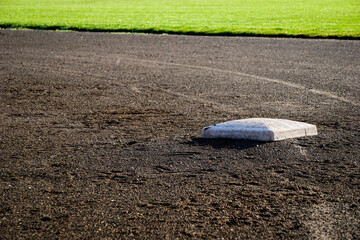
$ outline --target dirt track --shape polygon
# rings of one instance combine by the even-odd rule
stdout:
[[[294,239],[360,239],[360,233],[360,41],[315,40],[144,35],[2,30],[0,34],[0,180],[0,239],[38,238],[47,239],[95,238],[138,239],[213,238]],[[289,119],[317,124],[319,136],[266,143],[243,141],[207,141],[200,139],[201,128],[218,122],[249,117],[269,117]]]

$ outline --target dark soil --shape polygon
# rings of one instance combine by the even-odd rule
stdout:
[[[221,239],[360,239],[360,55],[360,41],[181,36],[116,34],[1,30],[0,38],[0,239],[112,239]],[[316,124],[320,134],[316,136],[268,143],[230,140],[205,140],[200,138],[202,127],[225,121],[251,117],[283,118]]]

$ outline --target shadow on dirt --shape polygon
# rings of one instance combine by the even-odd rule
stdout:
[[[216,149],[220,149],[224,148],[231,149],[236,149],[241,150],[260,146],[261,145],[268,143],[269,142],[256,141],[246,140],[226,139],[220,139],[222,138],[216,139],[195,138],[192,138],[192,140],[184,143],[185,144],[199,146],[210,146]]]

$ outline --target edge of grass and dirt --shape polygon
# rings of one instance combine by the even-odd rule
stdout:
[[[0,29],[21,30],[36,30],[59,31],[66,31],[89,32],[119,33],[126,33],[149,34],[158,34],[181,35],[206,36],[215,36],[244,37],[261,37],[280,38],[284,38],[325,39],[353,40],[360,40],[360,33],[357,35],[336,35],[314,34],[297,34],[289,33],[291,34],[283,33],[266,33],[246,31],[242,32],[237,32],[225,31],[221,32],[191,31],[177,31],[161,29],[155,29],[151,28],[145,29],[129,29],[123,28],[115,29],[93,28],[86,28],[68,26],[54,25],[41,25],[25,26],[17,24],[0,24]]]
[[[280,1],[244,0],[240,1],[234,0],[223,1],[219,0],[198,0],[194,1],[182,0],[177,1],[167,0],[155,0],[151,1],[143,0],[134,1],[126,0],[120,2],[112,0],[96,1],[82,1],[62,0],[57,1],[45,0],[2,0],[0,11],[0,29],[22,29],[99,32],[192,35],[221,36],[233,36],[311,38],[332,39],[343,39],[360,40],[360,17],[359,13],[360,3],[356,0],[327,0],[315,3],[310,0],[291,1],[287,0]]]

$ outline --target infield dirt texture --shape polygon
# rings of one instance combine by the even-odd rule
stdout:
[[[145,35],[0,30],[0,239],[101,239],[202,239],[360,239],[360,54],[360,41],[331,40]],[[225,121],[250,117],[282,118],[316,124],[320,135],[271,143],[200,139],[202,127]]]

